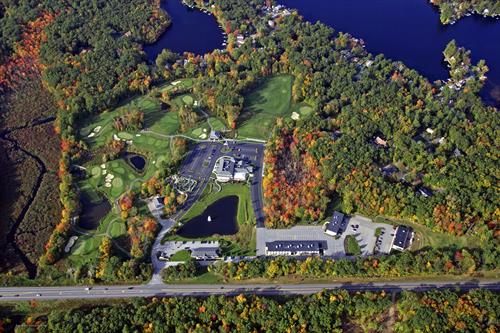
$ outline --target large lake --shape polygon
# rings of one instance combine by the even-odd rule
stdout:
[[[167,48],[175,52],[182,53],[186,51],[192,52],[196,54],[204,54],[212,51],[217,48],[222,48],[223,38],[222,31],[214,17],[195,9],[192,9],[182,4],[181,0],[161,0],[161,7],[169,14],[172,19],[172,23],[167,29],[165,33],[154,43],[149,45],[145,45],[144,49],[150,61],[154,62],[158,54],[165,48]]]
[[[458,44],[471,50],[473,60],[485,59],[490,70],[488,74],[488,80],[482,92],[483,100],[500,106],[500,20],[474,15],[463,18],[453,25],[449,26],[444,26],[440,24],[438,11],[426,0],[277,0],[286,7],[297,8],[300,14],[306,19],[313,22],[320,21],[330,26],[337,31],[349,32],[356,37],[361,38],[366,42],[367,50],[374,54],[382,53],[389,58],[403,61],[407,66],[415,69],[432,81],[439,79],[448,79],[448,71],[442,60],[442,52],[449,41],[455,39]],[[491,94],[494,90],[498,96],[495,102]]]
[[[374,54],[382,53],[389,58],[402,61],[408,66],[415,69],[432,81],[448,78],[448,70],[443,62],[442,52],[449,41],[455,39],[458,44],[471,50],[473,61],[485,59],[490,69],[487,82],[481,94],[484,100],[491,104],[500,105],[500,20],[474,15],[463,18],[453,25],[449,26],[440,25],[438,10],[426,0],[278,0],[278,2],[292,8],[297,8],[304,18],[313,22],[320,21],[339,31],[348,32],[366,42],[368,50]],[[156,43],[144,47],[149,59],[153,62],[164,47],[180,53],[187,51],[202,54],[222,47],[223,35],[214,17],[197,10],[192,10],[182,4],[181,0],[163,0],[160,5],[172,16],[172,24]],[[497,95],[496,102],[492,95],[495,90]]]

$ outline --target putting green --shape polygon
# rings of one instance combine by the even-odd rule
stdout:
[[[121,167],[116,167],[113,169],[114,173],[123,174],[125,173],[125,169]]]
[[[99,177],[101,173],[101,168],[99,166],[95,166],[93,167],[92,167],[91,171],[91,175],[94,177]]]
[[[309,114],[313,111],[312,107],[308,106],[301,106],[299,109],[301,115],[305,115],[304,116]]]
[[[192,135],[197,136],[201,135],[203,131],[202,128],[197,128],[192,131]]]
[[[189,105],[193,104],[194,100],[192,96],[188,95],[182,97],[182,101],[186,104]]]
[[[123,180],[120,178],[116,177],[112,180],[112,184],[113,188],[121,188],[123,185]]]
[[[129,140],[133,139],[133,135],[129,133],[125,132],[120,132],[116,135],[120,138],[125,140]]]

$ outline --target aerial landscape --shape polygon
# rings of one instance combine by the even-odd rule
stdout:
[[[496,332],[500,330],[500,214],[499,203],[500,0],[96,0],[90,1],[0,0],[0,213],[0,332]]]

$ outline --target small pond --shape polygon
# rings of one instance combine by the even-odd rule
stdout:
[[[101,220],[105,217],[112,208],[110,204],[107,199],[102,199],[101,201],[97,202],[92,201],[91,198],[84,194],[80,195],[81,208],[82,208],[79,221],[79,226],[85,229],[92,230],[97,229]]]
[[[195,238],[206,237],[214,235],[232,235],[237,233],[238,229],[236,217],[238,205],[238,196],[229,196],[218,200],[212,204],[208,206],[206,210],[200,215],[188,221],[178,230],[177,235],[188,238]],[[207,221],[210,215],[211,221]]]
[[[121,157],[133,168],[141,174],[144,170],[146,163],[146,159],[145,157],[138,154],[132,153],[124,153]]]

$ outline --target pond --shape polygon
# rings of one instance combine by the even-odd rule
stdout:
[[[145,157],[138,154],[132,153],[124,153],[121,157],[133,168],[141,174],[144,170],[146,164],[146,160]]]
[[[448,70],[443,61],[442,53],[447,43],[455,38],[458,45],[466,47],[472,51],[472,58],[475,63],[481,59],[485,59],[490,70],[487,74],[488,80],[481,94],[484,100],[491,104],[500,105],[500,20],[474,15],[460,19],[453,25],[442,26],[440,22],[438,9],[425,0],[278,0],[279,3],[291,8],[297,8],[302,16],[312,22],[320,21],[330,26],[337,31],[349,32],[355,37],[363,39],[366,43],[367,50],[374,54],[382,53],[389,58],[402,61],[409,67],[415,69],[432,81],[448,78]]]
[[[214,235],[232,235],[237,233],[238,229],[236,217],[238,205],[238,196],[229,196],[218,200],[212,204],[208,206],[206,210],[200,215],[188,221],[178,230],[177,235],[188,238],[195,238],[206,237]],[[211,220],[209,222],[209,215]]]
[[[80,196],[81,210],[79,221],[79,226],[84,229],[91,230],[97,229],[101,220],[105,217],[112,208],[110,204],[107,199],[102,199],[98,202],[96,201],[92,201],[88,195],[82,193]]]
[[[174,52],[181,53],[187,51],[202,55],[211,51],[217,48],[222,48],[223,38],[222,31],[214,17],[196,9],[192,9],[182,4],[182,0],[161,0],[161,6],[171,17],[172,23],[156,42],[144,46],[144,50],[152,63],[163,49],[167,48]]]

